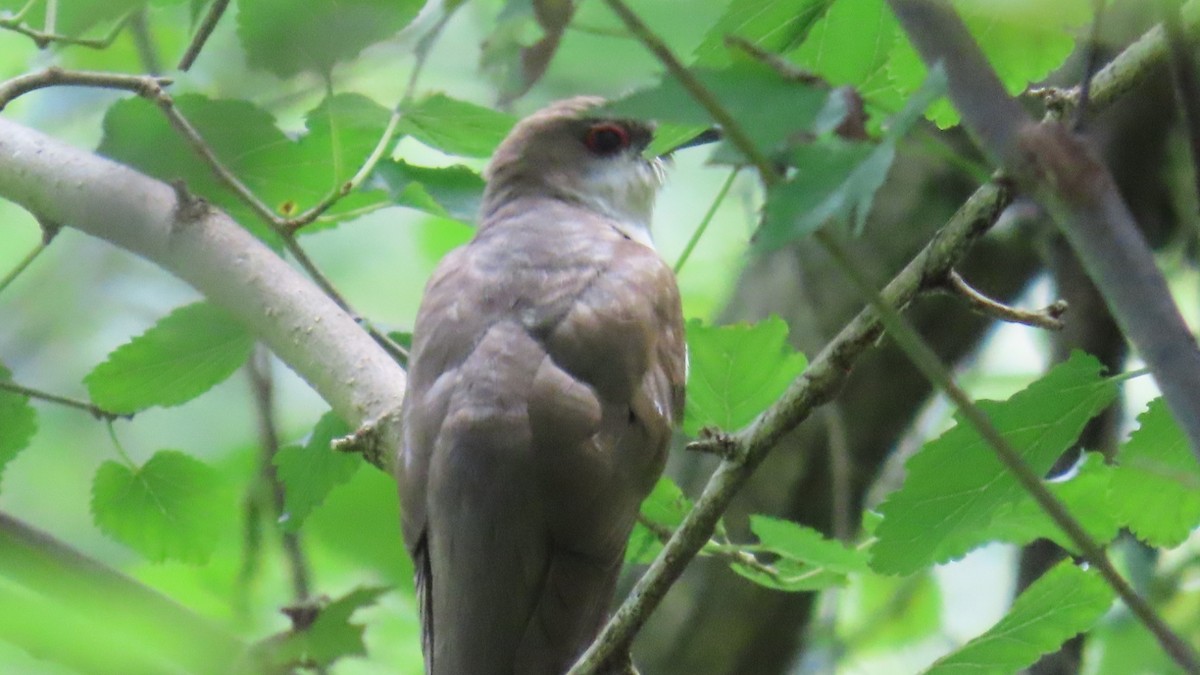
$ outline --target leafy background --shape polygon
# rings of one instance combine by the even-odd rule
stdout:
[[[419,631],[391,478],[327,447],[346,428],[286,369],[272,364],[281,450],[263,466],[251,382],[239,369],[255,348],[242,329],[160,270],[68,229],[0,299],[0,376],[80,397],[135,419],[106,426],[80,413],[0,391],[0,510],[17,515],[262,647],[246,659],[333,661],[338,673],[420,672]],[[738,275],[752,254],[793,244],[829,219],[863,228],[896,155],[920,145],[912,137],[956,122],[938,73],[927,73],[882,0],[644,0],[629,3],[755,132],[754,141],[795,169],[765,198],[747,176],[739,178],[681,273],[692,365],[685,434],[710,425],[737,430],[783,392],[807,361],[790,347],[784,321],[718,326]],[[968,430],[934,400],[901,484],[863,518],[861,535],[845,543],[767,513],[751,516],[745,537],[722,531],[704,554],[744,556],[728,572],[779,592],[831,589],[844,672],[1004,672],[1023,667],[1079,631],[1093,630],[1089,672],[1127,673],[1131,653],[1155,673],[1171,667],[1093,573],[1063,562],[1009,605],[1013,545],[1060,534]],[[306,248],[358,310],[386,329],[410,328],[425,279],[443,253],[469,238],[484,159],[517,117],[554,98],[587,91],[617,99],[612,110],[686,128],[709,121],[648,54],[625,36],[602,2],[582,3],[541,80],[506,111],[493,104],[521,89],[517,59],[541,37],[531,2],[466,2],[433,48],[415,96],[404,104],[398,149],[365,185],[301,237]],[[216,153],[274,212],[288,217],[312,205],[362,164],[402,94],[416,43],[432,21],[413,0],[312,1],[302,13],[285,0],[236,1],[193,70],[177,76],[170,92]],[[1119,390],[1139,424],[1108,466],[1093,453],[1053,488],[1094,536],[1108,543],[1123,529],[1164,553],[1147,563],[1126,538],[1123,570],[1172,582],[1153,599],[1194,643],[1200,608],[1196,591],[1200,470],[1145,377],[1116,381],[1081,353],[1043,375],[1045,346],[1028,328],[998,329],[964,379],[1037,471],[1044,471]],[[222,670],[170,636],[112,618],[102,596],[94,607],[48,600],[10,576],[0,576],[0,602],[25,620],[0,619],[0,670],[7,672],[102,672],[116,663],[154,669],[166,660]],[[244,205],[222,190],[149,102],[110,92],[62,88],[23,97],[3,113],[164,179],[180,178],[272,244],[279,244]],[[1015,93],[1060,67],[1090,19],[1090,1],[1073,0],[1049,10],[1034,0],[958,4],[1008,88]],[[677,260],[738,155],[722,145],[711,152],[680,153],[659,209],[656,240],[667,261]],[[169,65],[184,48],[203,2],[60,1],[57,29],[71,35],[102,36],[126,11],[143,8],[157,57]],[[838,101],[823,90],[797,87],[721,46],[726,33],[734,33],[863,96],[872,141],[847,140],[833,133]],[[140,73],[147,57],[126,30],[105,51],[66,46],[41,53],[24,36],[0,31],[0,76],[7,78],[45,64]],[[303,542],[313,593],[327,598],[311,629],[267,640],[291,625],[278,609],[292,605],[298,581],[289,573],[288,540]],[[15,265],[42,236],[27,213],[0,201],[0,271]],[[650,522],[678,525],[689,496],[664,481],[645,506]],[[627,557],[643,564],[658,550],[655,534],[639,526]],[[1196,274],[1176,265],[1172,281],[1194,313]],[[283,495],[263,494],[262,472],[279,476]],[[66,626],[81,638],[67,647],[50,639]],[[283,518],[252,511],[281,497]],[[24,1],[0,0],[0,11],[18,11]],[[25,21],[45,20],[37,2]]]

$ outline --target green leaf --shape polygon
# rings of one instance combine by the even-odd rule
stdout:
[[[868,572],[866,552],[845,546],[843,543],[825,538],[819,531],[792,522],[761,515],[750,515],[751,529],[761,543],[754,549],[772,554],[775,558],[771,564],[777,573],[773,575],[757,568],[737,563],[730,565],[735,572],[761,585],[783,591],[808,591],[843,585],[847,574]]]
[[[398,128],[401,133],[409,135],[427,145],[452,155],[488,158],[517,121],[513,116],[467,102],[454,99],[439,93],[430,96],[405,109]]]
[[[391,590],[386,587],[361,587],[333,601],[321,608],[311,626],[306,629],[289,634],[274,656],[274,660],[287,664],[301,663],[327,667],[340,658],[352,656],[365,656],[367,652],[363,639],[365,626],[349,621],[355,612],[376,603],[380,597]]]
[[[793,351],[787,343],[788,325],[780,318],[773,316],[757,324],[738,324],[726,326],[706,326],[696,319],[687,323],[687,338],[690,363],[683,431],[694,436],[702,427],[710,425],[732,431],[746,425],[780,396],[807,365],[804,355]]]
[[[72,37],[103,38],[115,23],[131,11],[146,4],[146,0],[73,0],[56,4],[54,15],[53,33]],[[24,9],[23,22],[27,25],[44,29],[46,25],[46,9],[47,3],[41,2],[30,3],[26,0],[4,0],[0,5],[0,10],[10,10],[13,14]]]
[[[1138,538],[1153,546],[1169,548],[1181,544],[1200,523],[1200,466],[1190,448],[1187,439],[1173,419],[1162,398],[1154,400],[1139,418],[1140,426],[1118,452],[1111,487],[1111,498],[1118,517]]]
[[[476,221],[485,185],[483,179],[473,170],[461,165],[439,168],[416,166],[400,160],[388,160],[380,163],[376,168],[372,184],[382,187],[387,190],[392,201],[398,205],[410,207],[436,215],[452,218],[461,222],[470,223]]]
[[[969,674],[973,675],[1014,673],[1033,663],[1042,655],[1055,650],[1071,637],[1092,627],[1107,611],[1114,599],[1113,591],[1096,572],[1082,570],[1066,559],[1047,572],[1023,592],[1015,601],[1011,610],[999,623],[955,652],[939,660],[926,671],[927,675]]]
[[[986,528],[1001,507],[1019,501],[1024,493],[1014,477],[1004,468],[988,444],[960,417],[955,427],[929,443],[907,462],[907,480],[878,509],[884,518],[876,530],[878,540],[872,548],[872,567],[881,573],[904,574],[960,556],[986,541]],[[1076,351],[1069,360],[1056,366],[1042,378],[1004,402],[978,401],[978,405],[1036,475],[1044,475],[1058,458],[1080,434],[1085,423],[1114,401],[1117,384],[1100,376],[1102,366],[1095,358]]]
[[[328,75],[335,64],[355,58],[365,47],[392,37],[415,17],[423,4],[422,0],[307,0],[300,6],[292,0],[240,0],[237,31],[250,66],[264,69],[285,78],[307,71],[320,75]]]
[[[334,451],[331,446],[332,441],[351,432],[345,423],[332,412],[328,412],[320,418],[305,444],[288,446],[279,450],[274,459],[278,479],[283,484],[285,497],[284,512],[281,520],[284,530],[295,531],[302,525],[304,520],[326,497],[333,488],[349,480],[363,463],[358,455]]]
[[[955,0],[954,6],[1008,92],[1015,96],[1026,89],[1030,83],[1040,81],[1061,65],[1075,47],[1075,34],[1091,20],[1091,0],[1064,0],[1050,4],[1039,0],[1006,0],[1002,2],[977,2],[973,0]],[[909,41],[902,39],[896,41],[887,66],[892,85],[901,97],[907,97],[925,77],[926,68]],[[928,116],[942,129],[958,124],[959,114],[945,98],[929,109]]]
[[[692,503],[672,480],[664,476],[659,479],[651,493],[641,504],[641,513],[644,518],[665,528],[673,530],[679,526],[692,507]],[[637,564],[646,564],[652,561],[662,549],[662,543],[658,536],[645,527],[641,522],[636,522],[624,555],[626,562]]]
[[[696,64],[706,66],[723,66],[733,61],[725,44],[726,37],[731,35],[739,37],[765,50],[778,53],[786,51],[800,42],[827,8],[837,4],[830,0],[738,0],[730,3],[724,14],[709,30],[695,53]]]
[[[795,239],[809,235],[830,220],[847,221],[853,218],[855,233],[861,233],[877,192],[883,184],[895,157],[897,144],[930,103],[944,93],[946,86],[945,74],[941,68],[934,68],[923,86],[891,120],[882,141],[873,148],[869,144],[850,142],[831,134],[812,144],[799,147],[791,151],[791,162],[798,171],[770,191],[765,209],[766,219],[755,240],[757,245],[766,250],[774,250]]]
[[[843,0],[833,3],[815,23],[801,45],[787,54],[788,58],[803,68],[820,76],[834,86],[851,85],[870,103],[880,88],[888,87],[886,65],[894,43],[900,38],[899,25],[884,0]]]
[[[1117,535],[1122,525],[1110,500],[1110,484],[1113,472],[1100,453],[1088,452],[1066,476],[1043,482],[1047,488],[1064,504],[1075,519],[1093,539],[1102,544],[1112,541]],[[980,538],[1008,541],[1013,544],[1024,545],[1040,538],[1051,539],[1067,550],[1078,553],[1076,546],[1029,495],[1025,494],[1016,501],[998,508],[994,519],[980,533]]]
[[[182,94],[175,99],[176,107],[188,119],[224,166],[278,216],[292,217],[318,202],[352,178],[380,139],[391,113],[366,97],[356,94],[339,94],[326,99],[306,115],[307,133],[295,141],[278,128],[272,115],[248,101],[212,99],[196,94]],[[211,201],[266,242],[277,245],[278,239],[257,214],[220,182],[151,103],[133,97],[113,104],[104,116],[104,136],[97,151],[165,181],[184,180],[188,190]],[[325,216],[334,217],[383,201],[384,194],[359,191],[342,198]]]
[[[215,497],[219,483],[215,470],[181,451],[160,450],[143,466],[133,467],[113,461],[105,461],[97,471],[93,482],[91,508],[96,525],[106,534],[134,549],[152,561],[174,560],[195,564],[206,563],[221,534]]]
[[[811,131],[829,96],[828,92],[818,88],[798,85],[783,79],[774,71],[760,64],[741,62],[721,70],[697,69],[692,72],[733,117],[739,120],[753,143],[762,151],[770,152],[780,147],[797,134]],[[636,92],[603,107],[607,113],[618,116],[652,120],[663,123],[707,127],[714,124],[707,111],[693,99],[676,79],[668,77],[656,86]],[[781,110],[787,110],[786,116],[777,113]]]
[[[102,408],[117,413],[132,413],[154,406],[170,407],[182,404],[207,391],[233,374],[249,357],[255,339],[239,323],[222,310],[207,303],[199,302],[176,309],[142,334],[116,349],[83,379],[93,401]]]
[[[0,389],[0,475],[8,462],[29,444],[37,429],[37,418],[35,409],[30,405],[28,397],[12,392]],[[10,381],[13,373],[0,363],[0,382]]]

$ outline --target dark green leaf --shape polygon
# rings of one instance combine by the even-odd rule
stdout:
[[[152,561],[176,560],[196,564],[205,564],[215,547],[221,532],[215,497],[219,478],[211,467],[184,453],[172,450],[160,450],[142,467],[132,467],[113,461],[105,461],[98,470],[93,483],[91,509],[97,526],[108,535],[134,549]]]
[[[769,52],[783,52],[800,43],[825,10],[836,3],[831,0],[738,0],[730,3],[723,16],[709,30],[695,54],[696,64],[704,66],[723,66],[733,61],[729,54],[731,48],[725,46],[726,36],[737,36]]]
[[[349,434],[351,430],[331,411],[320,418],[305,444],[283,447],[275,456],[274,463],[277,469],[277,475],[284,488],[285,499],[282,526],[291,532],[299,528],[312,510],[322,503],[332,489],[350,479],[363,463],[360,457],[350,453],[342,453],[332,449],[331,442],[336,438]]]
[[[307,0],[301,4],[288,0],[241,0],[238,4],[238,32],[249,64],[286,78],[305,71],[327,76],[335,64],[356,57],[364,48],[393,36],[415,17],[423,4],[422,0]]]
[[[29,444],[37,429],[37,418],[35,409],[30,405],[28,397],[12,392],[0,389],[0,473],[2,473],[5,465]],[[4,365],[0,363],[0,382],[11,380],[11,373]]]
[[[942,68],[934,68],[923,86],[890,121],[884,139],[877,146],[846,141],[836,136],[827,136],[812,144],[799,147],[791,151],[791,162],[797,170],[788,180],[771,189],[766,206],[766,219],[756,238],[756,244],[767,250],[774,250],[795,239],[809,235],[830,220],[853,220],[855,232],[861,233],[877,192],[884,182],[896,154],[896,145],[928,106],[945,91],[946,79]]]
[[[1118,519],[1140,539],[1155,547],[1174,547],[1183,542],[1200,523],[1200,466],[1191,450],[1186,437],[1180,430],[1162,399],[1156,399],[1139,418],[1140,426],[1117,454],[1117,466],[1113,472],[1111,495]]]
[[[1062,503],[1093,539],[1102,544],[1113,541],[1122,525],[1110,499],[1110,485],[1113,472],[1100,453],[1089,452],[1066,476],[1045,482],[1046,486]],[[979,537],[1007,541],[1020,546],[1040,538],[1051,539],[1066,549],[1078,553],[1075,545],[1027,493],[1015,502],[999,508],[993,521],[980,533]]]
[[[399,125],[399,131],[448,154],[484,158],[489,157],[517,120],[510,115],[463,101],[454,99],[442,94],[434,94],[405,109]]]
[[[116,349],[83,379],[93,401],[106,410],[118,413],[131,413],[154,406],[168,407],[182,404],[200,395],[227,378],[249,358],[254,340],[242,325],[222,310],[207,303],[199,302],[176,309],[142,334]]]
[[[1011,610],[999,623],[955,652],[939,660],[927,671],[927,675],[969,675],[1014,673],[1035,662],[1041,655],[1054,651],[1069,638],[1092,627],[1104,614],[1113,602],[1114,592],[1095,571],[1085,571],[1077,567],[1069,560],[1065,560],[1039,578],[1016,599]]]
[[[793,351],[787,343],[787,323],[773,316],[755,325],[705,326],[697,320],[688,321],[687,330],[690,364],[687,388],[687,402],[683,430],[694,436],[703,426],[712,425],[730,431],[738,429],[751,421],[786,390],[789,385],[808,365],[804,355]]]
[[[908,461],[906,482],[878,508],[884,518],[876,530],[878,540],[872,548],[872,567],[881,573],[904,574],[960,556],[986,541],[986,527],[1002,506],[1019,501],[1024,493],[1013,476],[1003,467],[988,444],[977,433],[973,426],[960,419],[954,428],[929,443]],[[981,408],[1036,475],[1044,475],[1080,433],[1085,424],[1115,399],[1116,384],[1100,375],[1103,366],[1095,359],[1077,351],[1072,357],[1005,402],[979,401]]]
[[[374,173],[374,184],[385,188],[394,202],[399,205],[407,206],[436,215],[449,217],[467,223],[474,222],[478,214],[485,184],[482,178],[469,168],[460,165],[441,168],[424,167],[409,164],[401,160],[380,162]]]

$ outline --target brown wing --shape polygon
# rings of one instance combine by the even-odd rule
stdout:
[[[670,430],[682,409],[685,360],[678,294],[670,271],[652,250],[627,239],[594,214],[548,202],[535,223],[516,219],[490,225],[470,245],[445,260],[429,284],[416,325],[406,413],[406,445],[399,466],[406,541],[417,562],[418,586],[426,591],[423,612],[433,673],[558,673],[585,646],[606,615],[625,542],[640,502],[660,473]]]

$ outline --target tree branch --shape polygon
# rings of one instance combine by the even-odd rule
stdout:
[[[128,632],[140,634],[141,639],[156,641],[155,649],[168,654],[189,672],[232,672],[234,663],[247,646],[229,632],[144,585],[5,513],[0,513],[0,567],[5,577],[71,609],[75,615],[113,622],[112,614],[120,612],[119,620]]]
[[[1056,120],[1036,125],[1004,90],[991,67],[958,16],[941,0],[888,0],[909,37],[927,64],[941,63],[947,73],[950,96],[982,149],[1005,169],[1048,210],[1093,280],[1121,329],[1151,369],[1172,414],[1189,439],[1192,450],[1200,459],[1200,350],[1179,313],[1165,281],[1110,173],[1091,147]]]
[[[406,381],[405,373],[348,315],[282,259],[222,213],[212,208],[181,209],[173,188],[116,163],[75,148],[33,130],[0,118],[0,195],[22,206],[42,219],[64,223],[126,249],[169,270],[239,319],[321,395],[346,422],[355,426],[369,421],[376,425],[390,459],[400,440],[398,413]]]
[[[774,404],[740,432],[700,438],[690,449],[704,448],[727,458],[718,465],[693,508],[590,647],[569,671],[569,675],[593,674],[629,643],[692,559],[706,543],[732,499],[775,445],[819,406],[835,396],[858,357],[875,343],[883,331],[878,313],[869,305],[841,330],[811,362],[805,371]],[[879,294],[887,305],[898,309],[907,306],[932,280],[944,278],[977,240],[983,236],[1012,198],[1010,186],[1004,180],[989,182],[977,189],[925,247]],[[1121,93],[1162,63],[1165,53],[1161,28],[1150,31],[1098,73],[1092,82],[1092,108],[1097,110],[1112,104]],[[685,84],[691,76],[673,56],[662,63]],[[630,30],[642,40],[649,30],[639,22],[641,30]],[[656,55],[666,48],[657,40],[660,49],[647,45]],[[765,182],[773,173],[759,168]],[[610,5],[620,4],[619,0],[608,0]],[[631,14],[626,7],[621,19]],[[696,100],[705,105],[705,97]]]

